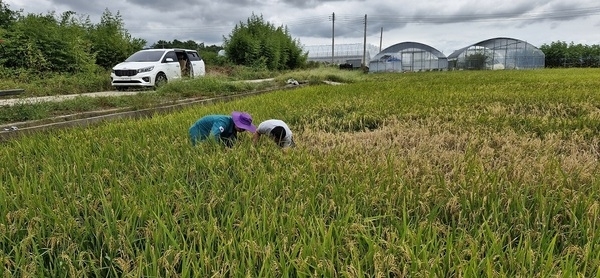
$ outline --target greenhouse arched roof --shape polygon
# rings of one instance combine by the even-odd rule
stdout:
[[[444,54],[438,50],[428,45],[416,42],[402,42],[397,44],[396,44],[386,48],[378,53],[377,55],[372,58],[372,60],[377,60],[381,58],[381,57],[390,53],[394,53],[401,52],[404,50],[414,48],[420,49],[431,53],[439,58],[447,58]]]
[[[407,72],[430,71],[446,70],[448,65],[446,56],[438,50],[428,45],[416,42],[402,42],[386,48],[381,51],[370,60],[369,67],[369,72]]]
[[[489,49],[494,50],[500,48],[505,48],[507,44],[506,42],[513,42],[509,44],[525,44],[529,46],[533,49],[537,49],[538,48],[524,41],[517,39],[505,37],[497,37],[495,38],[487,39],[471,45],[462,48],[454,51],[453,53],[448,56],[448,59],[455,59],[466,50],[472,47],[477,46],[485,47]],[[504,41],[506,43],[496,43],[500,41]]]
[[[481,41],[455,51],[448,56],[448,64],[450,70],[472,69],[476,70],[487,69],[497,70],[508,69],[530,69],[543,68],[545,65],[545,54],[538,48],[524,41],[512,38],[502,37],[498,37]]]

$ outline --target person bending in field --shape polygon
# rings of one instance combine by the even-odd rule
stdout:
[[[208,115],[201,118],[194,123],[189,129],[189,137],[192,145],[194,146],[199,142],[213,139],[224,144],[228,147],[232,147],[237,138],[237,133],[240,132],[248,131],[253,133],[256,132],[256,128],[252,123],[252,118],[248,113],[235,111],[228,115]]]
[[[286,123],[281,120],[275,119],[271,119],[262,122],[259,124],[254,134],[253,139],[254,144],[256,144],[261,136],[265,135],[272,139],[279,147],[283,148],[294,147],[295,145],[293,138],[292,132]]]

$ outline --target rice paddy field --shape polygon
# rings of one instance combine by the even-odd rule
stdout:
[[[109,122],[93,127],[62,130],[30,135],[0,145],[0,275],[4,277],[600,277],[600,69],[548,69],[518,71],[433,72],[365,75],[356,82],[338,86],[318,85],[260,95],[232,102],[197,107],[144,120]],[[227,114],[234,110],[250,112],[256,123],[273,117],[286,121],[293,130],[297,147],[284,152],[266,139],[253,147],[250,134],[243,134],[232,149],[209,143],[191,147],[186,133],[193,121],[206,114]]]

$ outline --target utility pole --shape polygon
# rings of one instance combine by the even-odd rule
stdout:
[[[335,13],[332,13],[332,49],[331,64],[333,67],[334,63],[334,33],[335,17]]]
[[[364,35],[363,52],[363,70],[365,69],[366,65],[366,40],[367,22],[367,14],[365,14],[364,25]]]
[[[382,39],[383,31],[383,27],[381,27],[380,42],[379,52],[381,52],[382,48]]]

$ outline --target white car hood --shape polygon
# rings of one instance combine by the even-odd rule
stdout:
[[[135,70],[147,67],[156,65],[157,62],[122,62],[113,67],[114,70],[130,70],[134,69]]]

